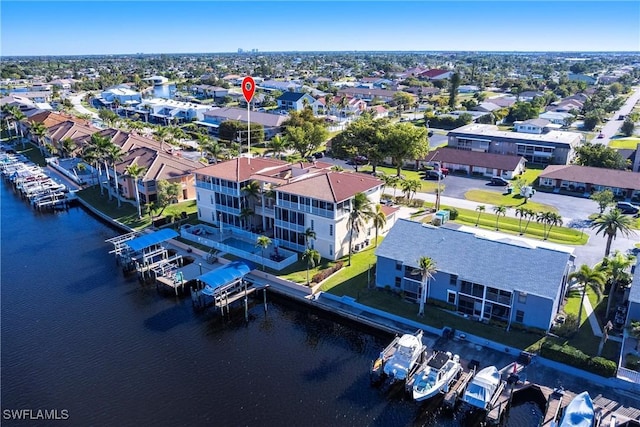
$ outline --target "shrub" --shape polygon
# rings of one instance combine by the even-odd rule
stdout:
[[[314,283],[320,283],[334,273],[339,270],[343,267],[343,263],[342,261],[338,261],[332,266],[328,268],[322,270],[317,273],[313,276],[312,281]]]
[[[454,220],[458,217],[458,213],[459,214],[457,209],[452,207],[448,207],[450,208],[446,208],[445,210],[449,211],[449,216],[450,220]]]
[[[551,341],[547,341],[541,346],[540,355],[546,358],[578,368],[604,377],[615,377],[617,366],[616,362],[600,357],[596,357],[592,358],[581,351],[569,345],[561,345]]]
[[[566,337],[572,336],[575,332],[577,328],[577,315],[573,314],[567,314],[565,321],[561,324],[553,327],[552,332],[559,336]]]

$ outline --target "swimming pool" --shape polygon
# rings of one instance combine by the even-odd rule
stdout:
[[[224,244],[241,250],[250,253],[257,254],[261,254],[262,248],[260,247],[256,247],[255,243],[248,242],[235,237],[230,237],[221,242]],[[268,251],[268,248],[264,249]]]

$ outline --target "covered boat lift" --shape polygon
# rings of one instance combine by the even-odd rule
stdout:
[[[244,278],[256,267],[252,263],[245,261],[235,261],[204,274],[196,278],[196,286],[191,290],[192,302],[195,309],[200,310],[213,306],[220,308],[222,315],[226,307],[228,313],[230,304],[242,298],[245,298],[245,317],[248,317],[247,296],[259,289]],[[266,309],[266,292],[264,295]]]
[[[136,270],[141,280],[148,279],[152,271],[160,264],[168,264],[180,266],[182,262],[182,255],[175,255],[169,258],[169,253],[162,243],[178,236],[177,231],[170,229],[163,229],[147,234],[140,234],[136,232],[129,233],[107,240],[107,242],[114,244],[114,249],[109,253],[115,253],[116,257],[116,262],[121,265],[125,274]]]

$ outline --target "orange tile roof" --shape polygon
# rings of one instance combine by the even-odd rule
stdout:
[[[230,181],[241,182],[248,180],[254,175],[271,175],[279,172],[289,167],[288,163],[282,160],[267,158],[255,158],[249,159],[245,157],[238,158],[208,166],[199,170],[198,173]]]
[[[45,127],[49,128],[62,122],[71,121],[79,124],[88,125],[89,123],[87,120],[81,119],[71,115],[63,113],[51,111],[45,111],[35,114],[28,119],[29,122],[39,122],[43,123]]]
[[[353,197],[356,193],[365,192],[383,184],[379,179],[365,174],[357,173],[329,171],[320,171],[316,174],[304,175],[298,179],[288,184],[278,187],[278,191],[310,197],[316,199],[337,203]]]

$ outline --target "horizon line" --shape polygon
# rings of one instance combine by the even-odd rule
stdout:
[[[83,53],[51,54],[23,54],[1,55],[0,58],[18,58],[41,57],[67,57],[90,56],[97,56],[166,55],[219,55],[223,54],[250,55],[268,54],[317,53],[426,53],[543,53],[569,53],[592,54],[604,53],[619,54],[629,54],[640,55],[640,51],[616,50],[507,50],[404,50],[360,50],[354,49],[352,50],[284,50],[254,51],[250,50],[236,51],[200,52],[156,52],[108,53]]]

